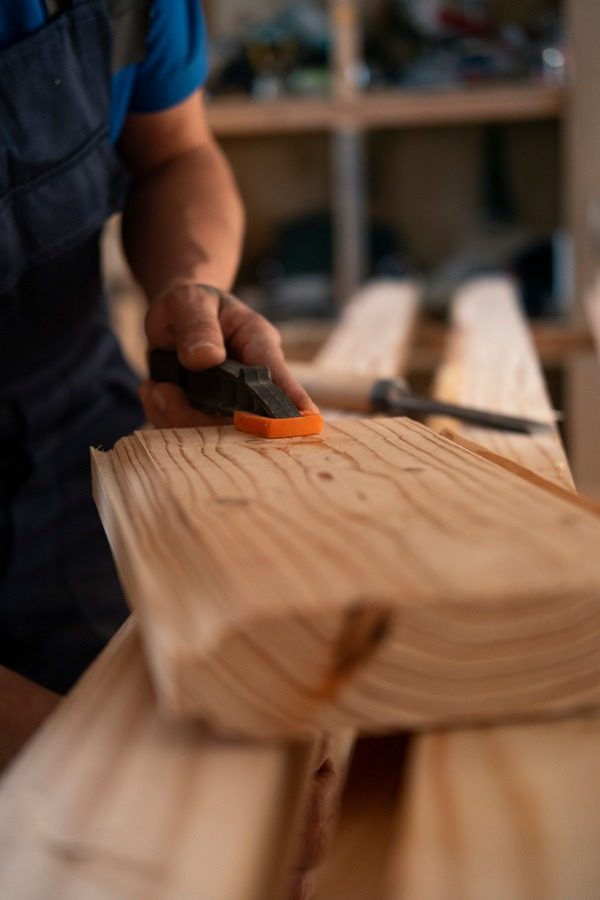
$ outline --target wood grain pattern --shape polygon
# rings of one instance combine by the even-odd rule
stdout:
[[[600,843],[600,720],[595,713],[561,722],[431,733],[413,740],[406,782],[407,793],[398,811],[396,836],[386,890],[380,895],[387,900],[520,900],[595,900],[600,894],[600,869],[597,862]],[[558,442],[541,447],[515,438],[501,442],[508,459],[538,467],[537,473],[550,476],[557,485],[570,484],[570,473],[564,469],[565,454]],[[492,331],[481,331],[479,374],[486,390],[477,394],[491,404],[507,389],[491,365],[499,352]],[[509,358],[515,345],[525,349],[524,325],[507,286],[500,300],[503,309],[513,308],[500,331]],[[525,391],[513,394],[517,412],[526,415],[545,411],[536,396]],[[539,379],[539,368],[533,353],[521,352],[522,380],[530,385]],[[468,403],[473,395],[464,386],[473,383],[475,372],[448,399]],[[478,440],[496,450],[499,443],[493,434],[478,433]],[[484,285],[480,302],[492,302]],[[476,303],[475,285],[469,303]],[[485,364],[488,349],[490,365]]]
[[[129,621],[5,776],[0,787],[0,895],[11,900],[183,900],[200,897],[212,900],[260,900],[289,897],[292,859],[299,831],[298,811],[303,805],[313,752],[300,745],[286,748],[220,741],[199,724],[166,724],[158,717],[138,638]]]
[[[499,412],[520,414],[543,421],[552,421],[552,414],[542,373],[536,360],[530,335],[522,320],[512,285],[503,278],[477,279],[461,290],[453,305],[452,332],[446,360],[438,374],[435,392],[439,399],[492,409]],[[460,431],[477,442],[534,470],[542,476],[572,489],[573,483],[566,458],[556,429],[534,435],[516,435],[460,425]],[[438,420],[429,424],[439,430],[447,424]],[[457,429],[458,423],[452,421],[451,427]]]
[[[600,501],[563,487],[558,483],[542,477],[532,470],[527,468],[511,459],[502,456],[466,437],[448,429],[444,429],[441,433],[443,437],[508,471],[520,476],[530,483],[535,484],[551,494],[566,500],[578,508],[586,509],[596,515],[600,515]]]
[[[96,498],[128,596],[140,614],[147,651],[163,709],[176,716],[203,716],[216,728],[258,735],[303,734],[331,726],[378,729],[551,713],[594,704],[600,699],[598,641],[600,520],[466,452],[407,419],[341,420],[317,438],[269,442],[225,428],[141,432],[120,442],[110,454],[94,453]]]
[[[600,894],[598,851],[600,843],[600,718],[592,715],[556,723],[436,733],[420,737],[413,748],[406,781],[408,790],[393,859],[391,883],[382,895],[387,900],[545,900],[595,900]]]

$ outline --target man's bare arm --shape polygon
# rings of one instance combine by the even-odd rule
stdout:
[[[0,771],[8,764],[61,700],[60,696],[47,690],[0,665]]]
[[[235,276],[241,249],[244,215],[232,174],[208,127],[200,92],[174,107],[158,113],[128,115],[119,150],[133,177],[123,221],[124,248],[133,270],[151,302],[145,326],[150,347],[176,348],[181,362],[190,369],[202,369],[221,363],[228,352],[247,364],[270,366],[272,377],[301,409],[316,408],[286,367],[277,330],[262,317],[227,293]],[[192,410],[177,387],[149,382],[142,387],[141,396],[148,418],[159,427],[205,424],[208,420],[202,414]]]
[[[225,290],[231,289],[240,256],[244,222],[243,210],[230,168],[212,136],[206,120],[201,91],[173,107],[157,113],[128,115],[119,148],[133,179],[125,211],[123,225],[124,246],[134,273],[151,300],[178,285],[206,283]]]

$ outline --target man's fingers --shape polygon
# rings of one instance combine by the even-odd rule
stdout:
[[[164,349],[176,349],[180,361],[187,369],[198,370],[211,367],[222,363],[226,356],[224,339],[219,317],[219,294],[196,285],[182,285],[155,299],[150,306],[146,319],[146,330],[150,347],[160,347]]]
[[[157,428],[180,428],[210,425],[227,424],[227,420],[205,414],[191,407],[187,400],[183,391],[178,387],[171,384],[148,381],[140,386],[139,395],[148,421]]]
[[[262,365],[267,365],[270,369],[273,382],[278,385],[297,407],[300,411],[306,411],[319,412],[319,409],[302,386],[292,374],[289,369],[282,354],[279,356],[274,355],[269,359],[265,359]]]
[[[272,324],[230,294],[196,285],[183,285],[169,291],[152,302],[146,320],[146,329],[150,347],[175,348],[182,365],[191,370],[200,370],[220,364],[226,359],[226,346],[233,357],[248,365],[268,366],[273,380],[301,410],[318,411],[308,394],[290,372],[284,359],[279,332]],[[153,409],[151,421],[156,422],[160,415]]]
[[[245,364],[266,366],[270,369],[273,380],[295,404],[300,410],[319,411],[308,394],[292,374],[287,366],[281,346],[281,338],[279,332],[271,323],[236,299],[228,296],[222,307],[221,323],[226,340],[236,358]]]

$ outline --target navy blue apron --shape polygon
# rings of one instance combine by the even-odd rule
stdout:
[[[111,447],[117,439],[140,425],[143,419],[136,393],[136,379],[124,360],[108,326],[99,270],[99,233],[106,218],[121,206],[125,188],[123,172],[108,137],[111,58],[111,22],[104,0],[75,0],[45,26],[0,53],[0,663],[56,691],[66,692],[128,614],[90,491],[89,446]]]

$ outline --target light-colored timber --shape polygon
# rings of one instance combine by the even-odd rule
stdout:
[[[396,839],[390,854],[391,873],[381,897],[385,900],[520,900],[561,900],[565,897],[592,900],[600,895],[600,869],[597,864],[600,839],[600,718],[592,713],[558,722],[430,733],[413,740],[402,802],[397,807]],[[560,489],[571,480],[560,443],[547,444],[543,453],[535,442],[528,444],[516,436],[501,443],[508,460],[533,469],[537,475],[549,474]],[[478,373],[487,387],[485,394],[473,388],[475,377],[462,380],[456,393],[444,393],[445,398],[460,402],[473,402],[475,395],[491,403],[504,395],[505,386],[491,366],[497,352],[492,330],[478,331],[482,358],[489,351],[490,368],[481,361]],[[515,297],[509,302],[507,285],[505,298],[499,301],[506,312],[513,305],[500,333],[505,336],[504,349],[510,361],[514,346],[526,347],[525,326],[518,314]],[[477,303],[491,303],[486,284],[478,284],[459,300],[459,321],[473,321],[471,306]],[[549,404],[540,408],[539,399],[525,391],[514,395],[521,415],[549,413]],[[533,352],[520,353],[522,384],[537,383],[540,371]],[[477,441],[497,451],[497,437],[478,431]],[[462,426],[460,431],[471,436],[475,430]],[[520,476],[532,477],[520,469]]]
[[[323,370],[349,372],[357,375],[364,374],[382,377],[389,377],[401,374],[407,370],[408,356],[420,300],[418,287],[415,283],[382,279],[370,282],[355,294],[343,309],[340,321],[312,362],[314,366]]]
[[[201,724],[165,724],[159,717],[137,637],[130,620],[9,770],[0,785],[0,896],[12,900],[239,900],[288,899],[292,865],[302,824],[298,814],[304,807],[313,753],[307,746],[245,745],[216,738]]]
[[[533,419],[547,421],[552,412],[542,373],[536,360],[530,333],[524,326],[511,283],[503,278],[474,280],[458,294],[453,305],[452,327],[446,359],[438,373],[434,393],[440,399],[517,415],[521,413]],[[548,479],[572,488],[573,484],[566,458],[556,428],[532,435],[515,435],[510,433],[461,426],[460,431],[479,443],[532,469]],[[440,430],[448,424],[455,430],[459,423],[435,420],[429,424]]]
[[[404,419],[339,420],[317,437],[269,441],[236,432],[232,427],[140,432],[119,442],[111,453],[93,453],[95,495],[127,595],[137,611],[162,709],[175,717],[201,716],[217,729],[260,736],[306,734],[322,728],[355,727],[371,730],[563,713],[600,702],[600,612],[600,519],[449,443],[422,426]]]
[[[555,496],[562,498],[578,508],[585,509],[600,516],[600,501],[582,494],[576,493],[566,488],[562,487],[559,483],[551,481],[540,476],[535,472],[509,458],[500,455],[470,439],[449,429],[443,429],[441,433],[443,437],[487,460],[496,464],[508,471],[518,475],[529,482],[542,488]]]

